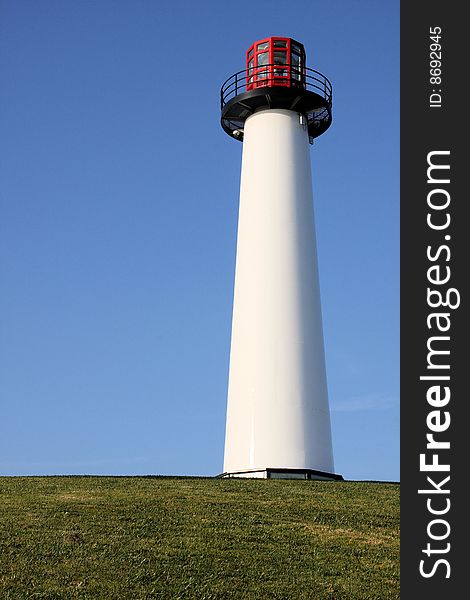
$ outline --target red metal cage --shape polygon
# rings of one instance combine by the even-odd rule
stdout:
[[[306,58],[304,46],[300,43],[290,38],[280,37],[270,37],[257,41],[249,48],[246,54],[246,66],[247,74],[246,87],[247,91],[262,87],[300,87],[305,88],[305,70]]]

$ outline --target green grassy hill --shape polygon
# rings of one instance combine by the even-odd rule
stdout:
[[[183,599],[281,599],[286,600],[399,599],[399,485],[390,483],[265,480],[225,480],[205,478],[68,477],[0,478],[0,599],[114,599],[118,600]]]

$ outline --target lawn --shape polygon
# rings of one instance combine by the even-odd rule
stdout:
[[[47,599],[152,600],[273,599],[286,600],[399,599],[399,483],[301,481],[297,480],[229,480],[181,477],[2,477],[0,483],[0,600]]]

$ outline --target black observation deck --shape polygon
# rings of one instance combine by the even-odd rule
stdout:
[[[279,85],[279,79],[274,75],[279,68],[279,64],[264,64],[266,76],[253,87],[248,80],[248,71],[245,69],[234,74],[225,81],[220,90],[221,110],[221,125],[227,134],[241,141],[243,140],[244,123],[248,117],[258,111],[268,109],[285,109],[297,112],[305,116],[310,139],[318,137],[328,129],[332,121],[332,86],[327,77],[315,70],[303,66],[301,79],[297,74],[296,65],[285,64],[284,85]],[[252,89],[247,89],[247,82]]]

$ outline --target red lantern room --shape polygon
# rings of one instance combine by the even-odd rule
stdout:
[[[266,86],[270,87],[279,86],[289,87],[294,86],[305,87],[305,50],[303,45],[290,38],[278,37],[270,37],[255,42],[248,50],[246,56],[247,78],[246,90],[250,90]]]

